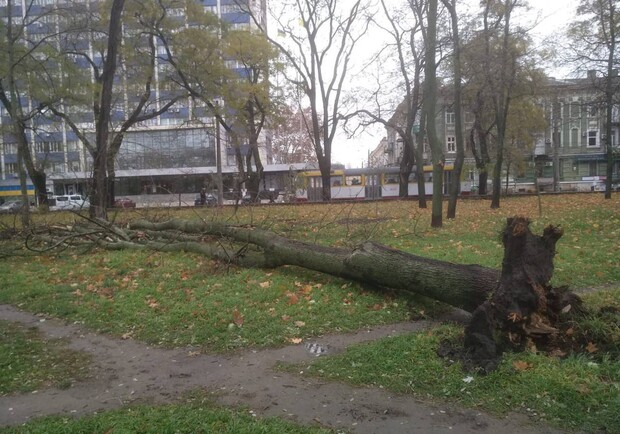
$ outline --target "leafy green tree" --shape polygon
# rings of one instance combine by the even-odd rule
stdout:
[[[175,31],[160,27],[153,30],[165,48],[171,67],[178,76],[178,84],[196,101],[207,108],[218,124],[216,131],[219,143],[219,128],[223,128],[235,152],[237,164],[240,175],[238,184],[245,183],[252,195],[258,194],[264,175],[259,146],[261,136],[266,120],[275,110],[277,105],[269,94],[271,72],[276,52],[261,32],[231,28],[227,23],[219,21],[215,15],[204,11],[201,5],[187,3],[187,15],[191,17],[191,25]],[[243,143],[248,143],[248,151],[244,152]],[[218,179],[221,179],[221,169],[218,169]],[[222,164],[218,156],[218,168]]]
[[[56,117],[63,120],[76,135],[92,159],[91,205],[91,216],[107,219],[107,209],[114,202],[115,159],[121,147],[125,133],[133,126],[162,114],[184,96],[177,91],[164,100],[154,100],[153,95],[157,69],[160,69],[159,81],[166,82],[165,57],[158,55],[156,38],[151,29],[152,23],[180,27],[180,23],[161,11],[160,3],[148,1],[131,2],[125,11],[125,3],[114,0],[111,4],[103,3],[99,9],[72,7],[61,23],[65,29],[61,42],[66,49],[65,54],[71,61],[89,66],[77,68],[63,69],[64,79],[72,85],[58,90],[57,96],[61,102],[49,107]],[[183,6],[182,2],[172,0],[165,4],[170,8]],[[116,73],[119,68],[123,74]]]
[[[526,6],[522,0],[486,0],[481,3],[482,10],[480,16],[482,26],[467,42],[464,48],[465,76],[467,101],[474,116],[473,128],[470,133],[470,142],[480,175],[479,184],[480,194],[485,194],[488,171],[492,168],[493,185],[491,207],[496,208],[500,206],[501,184],[501,177],[504,164],[504,155],[509,144],[505,137],[509,123],[510,105],[519,98],[531,96],[535,90],[535,84],[540,81],[540,74],[536,67],[536,53],[531,47],[531,42],[525,30],[512,24],[512,17],[517,9]],[[494,159],[491,157],[494,148]]]
[[[264,180],[264,168],[260,155],[259,142],[267,117],[274,115],[278,109],[278,100],[273,98],[270,94],[270,86],[271,68],[277,56],[277,52],[262,32],[247,30],[230,30],[223,34],[224,44],[223,53],[226,58],[233,59],[239,67],[223,87],[223,96],[230,111],[229,119],[234,133],[244,140],[247,140],[249,149],[246,155],[241,155],[240,148],[236,147],[238,166],[248,191],[252,195],[257,195],[260,190],[260,182]]]
[[[5,125],[15,141],[18,158],[18,168],[22,190],[23,202],[28,203],[26,184],[26,175],[31,178],[39,204],[47,204],[46,183],[46,153],[44,148],[37,155],[27,138],[31,135],[37,138],[37,119],[44,117],[42,113],[50,103],[49,89],[62,86],[57,80],[59,76],[58,69],[60,58],[57,42],[58,35],[54,33],[32,35],[26,31],[27,27],[45,27],[44,19],[56,17],[57,10],[49,7],[45,13],[35,16],[30,14],[32,2],[26,2],[26,14],[20,15],[20,19],[0,20],[0,102],[4,106],[9,122]],[[13,0],[6,0],[5,14],[11,18],[15,7],[22,11],[22,2],[17,3]],[[29,207],[24,207],[23,223],[28,224]]]
[[[577,17],[569,29],[568,35],[570,39],[570,61],[583,70],[593,70],[602,72],[603,79],[594,79],[591,85],[600,92],[602,105],[605,111],[605,144],[607,165],[605,198],[610,199],[612,182],[614,160],[618,154],[614,152],[612,138],[612,127],[614,106],[620,104],[620,100],[618,96],[620,88],[620,79],[617,72],[620,64],[618,57],[618,46],[620,42],[620,0],[581,0],[577,9]]]

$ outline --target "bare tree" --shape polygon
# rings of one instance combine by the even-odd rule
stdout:
[[[518,57],[522,54],[512,35],[511,20],[513,11],[521,4],[521,0],[484,0],[482,16],[483,21],[485,76],[491,93],[496,133],[496,157],[493,172],[493,186],[491,204],[491,208],[500,208],[501,179],[508,115],[517,74]]]
[[[310,117],[309,108],[306,108],[303,113],[299,110],[295,110],[290,107],[285,107],[275,121],[272,130],[271,145],[275,163],[286,164],[310,162],[316,162],[316,156],[309,133],[304,120]]]
[[[371,61],[380,65],[380,75],[385,78],[377,77],[377,88],[370,89],[371,95],[363,100],[364,106],[375,105],[374,109],[362,108],[349,114],[347,119],[358,118],[362,127],[374,124],[380,124],[393,131],[402,143],[402,153],[399,157],[399,197],[407,197],[409,193],[409,178],[417,160],[417,179],[419,208],[426,208],[426,197],[423,170],[423,158],[416,158],[416,139],[420,134],[420,114],[422,101],[421,80],[424,63],[424,47],[421,42],[422,20],[424,16],[422,2],[412,0],[406,7],[392,10],[388,6],[385,0],[381,0],[381,7],[386,24],[382,24],[382,19],[374,19],[375,24],[389,37],[390,42]],[[404,91],[404,98],[395,104],[390,97],[395,93],[399,99]],[[393,72],[386,71],[394,58],[396,58]],[[389,110],[386,105],[396,106]],[[388,102],[383,101],[387,95]]]
[[[285,72],[287,80],[299,88],[311,109],[309,124],[314,148],[321,173],[323,200],[330,200],[331,194],[330,181],[332,146],[342,116],[339,114],[345,82],[348,75],[354,49],[368,27],[369,22],[364,15],[366,9],[362,0],[354,0],[347,9],[342,0],[288,0],[282,2],[272,15],[279,34],[284,36],[285,40],[270,38],[271,42],[280,50],[288,62],[290,69]],[[254,22],[266,33],[265,23],[254,15]]]

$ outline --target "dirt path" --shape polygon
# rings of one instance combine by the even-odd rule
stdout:
[[[526,433],[550,433],[559,432],[545,427],[530,425],[525,417],[517,415],[502,420],[475,411],[458,409],[447,405],[433,406],[421,403],[408,396],[398,396],[377,388],[360,388],[290,375],[272,370],[276,362],[302,362],[316,357],[300,345],[271,350],[253,351],[231,356],[192,355],[192,349],[165,350],[151,347],[136,341],[115,339],[93,333],[80,327],[22,312],[11,306],[0,305],[0,319],[37,327],[48,337],[69,339],[71,348],[87,352],[93,355],[93,377],[66,390],[49,389],[18,396],[0,397],[0,426],[20,424],[34,417],[53,414],[82,415],[113,409],[135,402],[160,403],[170,402],[181,393],[202,387],[212,392],[223,405],[246,405],[259,416],[279,416],[306,424],[320,424],[327,427],[348,429],[356,433]],[[421,329],[429,325],[424,322],[413,322],[369,329],[352,334],[327,336],[318,340],[333,352],[342,351],[348,345]]]

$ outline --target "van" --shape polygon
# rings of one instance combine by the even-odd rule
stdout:
[[[90,209],[90,203],[88,199],[80,195],[58,195],[52,197],[49,201],[49,208],[51,211],[56,210],[73,210]]]

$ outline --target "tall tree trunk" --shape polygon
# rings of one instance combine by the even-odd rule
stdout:
[[[614,82],[618,82],[618,73],[615,54],[617,31],[616,12],[614,0],[608,0],[609,14],[608,32],[609,32],[607,72],[605,92],[606,114],[606,138],[605,142],[606,146],[606,159],[607,161],[605,187],[605,199],[611,199],[614,158],[614,154],[612,144],[612,114],[615,94],[614,89]]]
[[[464,144],[462,114],[462,99],[460,39],[458,24],[458,17],[456,11],[456,0],[452,4],[450,0],[442,0],[450,14],[454,48],[453,58],[454,88],[455,100],[454,98],[455,122],[455,133],[456,157],[452,174],[452,181],[450,186],[447,215],[449,219],[456,217],[456,210],[458,197],[461,189],[461,175],[465,157],[464,148]]]
[[[399,171],[399,197],[403,198],[409,196],[409,178],[415,162],[414,149],[412,141],[412,138],[409,133],[403,140],[403,153],[400,164]]]
[[[425,81],[424,107],[427,115],[426,124],[426,131],[431,149],[433,168],[433,191],[431,227],[442,227],[443,187],[443,173],[444,157],[441,144],[436,131],[436,101],[437,89],[436,66],[436,57],[437,7],[437,0],[429,0],[428,9],[428,22],[426,38]]]
[[[91,216],[107,220],[108,168],[109,126],[112,101],[112,94],[117,64],[118,50],[122,34],[122,23],[121,18],[124,7],[125,0],[114,0],[111,7],[108,37],[107,52],[99,85],[101,86],[99,108],[95,121],[96,125],[96,150],[93,156],[93,188],[90,212]]]
[[[416,158],[416,174],[418,189],[418,205],[420,209],[427,209],[424,167],[424,144],[425,136],[426,114],[425,110],[423,108],[420,115],[420,126],[419,131],[416,137],[415,160]]]

